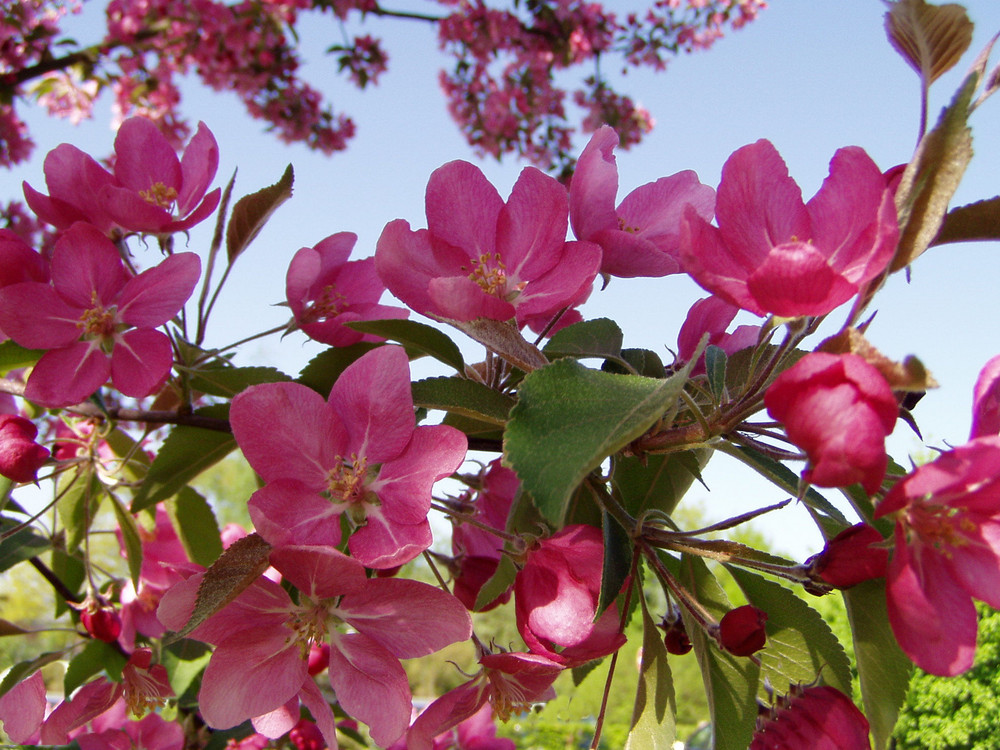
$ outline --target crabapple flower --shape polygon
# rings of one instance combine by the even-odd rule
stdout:
[[[122,122],[115,140],[114,181],[100,186],[100,202],[117,225],[129,231],[160,234],[184,231],[206,218],[214,211],[220,200],[221,190],[217,188],[206,195],[209,186],[215,176],[219,160],[218,146],[211,131],[201,122],[179,160],[172,145],[153,122],[143,117],[133,117]]]
[[[718,346],[728,355],[756,344],[760,330],[760,326],[740,325],[731,334],[726,331],[740,309],[718,297],[713,296],[698,300],[690,308],[678,334],[678,353],[677,357],[680,362],[686,362],[693,356],[701,339],[705,333],[709,334],[708,344]],[[703,357],[691,371],[692,376],[704,373],[705,365]]]
[[[551,686],[564,668],[561,664],[538,654],[502,652],[485,654],[479,659],[482,669],[469,681],[444,694],[428,706],[417,718],[408,731],[400,750],[438,750],[442,743],[446,749],[452,746],[439,741],[448,737],[457,726],[459,735],[463,736],[462,725],[476,717],[481,717],[473,726],[480,726],[492,714],[505,722],[514,713],[520,713],[530,710],[532,704],[549,700],[556,695]],[[501,744],[496,750],[508,747]],[[480,745],[469,745],[470,750]],[[459,748],[467,747],[460,743]]]
[[[31,482],[36,481],[38,470],[50,456],[50,451],[35,442],[38,431],[34,423],[24,417],[5,413],[0,415],[0,474],[17,482]]]
[[[350,715],[369,725],[374,742],[384,747],[399,739],[409,724],[411,697],[407,677],[398,659],[424,656],[471,635],[471,621],[463,606],[448,593],[424,583],[400,579],[366,578],[363,565],[335,550],[317,546],[289,546],[273,549],[270,562],[300,593],[295,603],[282,586],[262,576],[230,603],[192,631],[190,637],[216,645],[203,679],[198,701],[203,717],[211,727],[226,728],[280,709],[306,690],[318,691],[309,674],[308,657],[312,643],[330,643],[329,678],[341,707]],[[180,629],[192,613],[202,576],[197,574],[175,586],[161,600],[159,614],[166,627]],[[336,629],[341,622],[353,630],[345,634]],[[316,720],[320,719],[311,703],[307,703]],[[333,735],[323,732],[333,747]]]
[[[1000,356],[996,356],[987,362],[981,370],[973,389],[973,413],[970,439],[986,436],[995,436],[1000,434]]]
[[[433,171],[426,190],[427,230],[412,231],[406,220],[391,221],[382,232],[375,251],[376,270],[392,294],[422,315],[465,322],[478,318],[504,321],[514,319],[520,327],[530,319],[553,315],[564,307],[578,302],[599,271],[601,248],[589,242],[567,242],[568,202],[565,189],[553,178],[532,167],[523,169],[506,204],[477,166],[456,160]]]
[[[407,318],[408,310],[377,304],[386,287],[376,275],[374,258],[347,261],[358,237],[350,232],[340,232],[324,239],[312,248],[301,248],[293,258],[286,274],[286,294],[289,306],[299,328],[314,340],[334,346],[346,346],[362,341],[381,341],[381,338],[349,329],[345,324],[357,321]]]
[[[192,292],[200,274],[200,260],[194,253],[178,253],[136,276],[129,276],[113,243],[90,225],[78,223],[65,232],[55,244],[51,265],[51,283],[23,282],[0,289],[0,327],[22,347],[48,350],[36,364],[27,381],[25,397],[44,406],[56,408],[75,404],[89,397],[110,378],[116,388],[125,395],[140,399],[157,391],[168,377],[174,358],[169,338],[157,329],[177,313]]]
[[[888,464],[884,438],[893,431],[898,412],[898,406],[890,386],[880,372],[857,354],[809,353],[779,376],[765,393],[764,402],[771,417],[782,422],[790,440],[806,452],[810,465],[803,474],[804,481],[823,487],[843,487],[859,481],[870,496],[879,489]]]
[[[899,231],[892,192],[881,171],[860,147],[838,149],[831,162],[829,175],[818,193],[806,204],[775,147],[765,139],[737,150],[725,163],[716,200],[717,229],[691,208],[686,209],[681,225],[681,260],[685,270],[705,289],[756,315],[772,314],[788,317],[824,315],[857,294],[860,289],[884,270],[895,252]]]
[[[61,144],[47,154],[43,164],[43,171],[49,195],[41,194],[25,182],[23,188],[26,203],[39,218],[61,230],[65,230],[77,222],[82,221],[90,224],[106,235],[110,235],[118,229],[116,222],[108,212],[105,202],[101,197],[102,189],[115,185],[115,177],[83,151],[69,144]]]
[[[894,486],[876,508],[875,517],[895,517],[896,524],[894,533],[895,545],[887,575],[888,620],[902,649],[921,668],[935,675],[952,676],[968,670],[973,664],[978,622],[972,598],[980,599],[995,608],[1000,608],[1000,437],[982,437],[946,452],[932,462],[918,467]]]
[[[864,581],[885,576],[889,560],[889,550],[882,546],[885,540],[875,528],[865,523],[859,523],[843,530],[827,543],[822,551],[806,560],[803,566],[810,577],[833,587],[843,589],[851,587]]]
[[[744,605],[728,611],[719,622],[719,644],[727,651],[737,656],[749,656],[763,648],[766,642],[766,635],[765,624],[768,618],[766,612],[750,605]]]
[[[463,433],[446,425],[416,426],[407,357],[402,347],[384,346],[365,354],[341,373],[327,400],[311,389],[296,383],[272,383],[250,387],[233,399],[230,415],[234,435],[249,463],[266,483],[249,501],[250,514],[258,533],[273,545],[302,544],[336,546],[341,540],[341,513],[356,527],[348,543],[353,556],[370,568],[390,568],[410,561],[433,541],[427,519],[433,483],[453,473],[464,460],[468,442]]]
[[[803,686],[795,684],[786,695],[780,697],[768,711],[760,714],[757,719],[756,728],[749,750],[784,750],[788,748],[813,748],[819,750],[870,750],[869,722],[849,697],[834,688],[824,685]]]
[[[570,525],[548,538],[542,540],[528,552],[526,562],[515,578],[515,610],[518,629],[532,653],[539,654],[566,666],[575,666],[616,651],[627,640],[619,629],[619,614],[617,605],[613,603],[595,620],[601,585],[604,549],[602,533],[598,528],[585,525]]]
[[[576,239],[597,243],[603,249],[601,272],[612,276],[627,277],[656,277],[680,272],[682,268],[678,260],[681,219],[687,206],[691,206],[695,214],[709,221],[713,215],[715,196],[713,189],[700,183],[695,172],[687,170],[642,186],[632,191],[616,208],[614,203],[618,188],[618,174],[613,150],[619,143],[619,137],[612,127],[605,125],[596,131],[580,156],[569,188],[570,218]]]
[[[452,535],[452,549],[455,561],[455,575],[453,594],[470,610],[474,610],[475,602],[481,588],[495,573],[501,558],[503,543],[499,537],[477,525],[459,523],[454,529]],[[505,529],[509,512],[520,485],[516,475],[512,470],[502,466],[499,459],[495,459],[481,476],[482,488],[475,496],[472,520],[501,531]],[[479,611],[487,611],[508,601],[511,593],[507,590]]]

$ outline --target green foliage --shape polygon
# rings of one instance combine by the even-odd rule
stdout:
[[[989,750],[996,748],[1000,734],[1000,612],[978,603],[979,633],[974,667],[964,674],[953,678],[942,678],[917,670],[910,682],[908,692],[893,734],[896,750]]]

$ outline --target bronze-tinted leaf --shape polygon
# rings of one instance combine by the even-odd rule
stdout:
[[[923,0],[900,0],[892,5],[885,18],[886,33],[891,44],[920,76],[925,86],[929,85],[958,62],[971,43],[973,25],[963,7],[957,4],[929,5]]]
[[[932,246],[950,243],[970,241],[1000,240],[1000,195],[992,198],[952,209],[945,217],[939,232],[932,242]]]
[[[291,196],[294,177],[292,166],[289,165],[278,182],[255,192],[242,198],[235,204],[226,233],[227,256],[230,264],[245,250],[257,235],[277,208]]]

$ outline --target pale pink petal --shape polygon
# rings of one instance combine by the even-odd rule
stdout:
[[[115,176],[123,186],[136,193],[148,190],[157,182],[179,191],[182,187],[182,174],[181,165],[173,148],[153,122],[143,117],[133,117],[124,121],[120,127],[114,145],[116,156],[114,170]]]
[[[110,359],[92,342],[80,342],[65,348],[52,350],[43,355],[31,372],[25,390],[25,396],[28,400],[52,408],[69,406],[85,400],[107,381],[111,373]]]
[[[384,346],[367,353],[346,368],[334,385],[329,398],[330,405],[341,417],[350,437],[350,452],[367,460],[370,464],[388,461],[398,456],[408,443],[415,427],[408,358],[403,348],[396,346]]]
[[[258,533],[272,545],[338,545],[341,538],[340,511],[334,504],[318,494],[315,489],[293,479],[277,479],[270,482],[251,496],[248,505],[251,518]]]
[[[277,739],[291,730],[298,722],[300,718],[299,699],[298,694],[281,706],[270,712],[252,718],[252,726],[257,733],[272,739]],[[308,684],[309,679],[303,684]]]
[[[461,685],[442,695],[421,712],[408,731],[406,737],[407,742],[406,746],[407,750],[434,750],[434,738],[473,715],[487,704],[489,693],[487,685],[480,677]]]
[[[142,720],[126,723],[125,732],[132,740],[125,748],[141,748],[145,750],[183,750],[185,746],[185,740],[184,729],[179,723],[165,720],[156,713],[145,716]]]
[[[177,210],[179,215],[186,216],[206,192],[216,173],[219,161],[219,149],[213,134],[203,122],[199,122],[198,129],[187,145],[181,159],[182,187],[177,198]]]
[[[359,590],[345,595],[336,609],[337,613],[359,631],[376,641],[398,658],[413,658],[433,653],[453,643],[470,638],[472,625],[468,611],[454,596],[426,583],[398,578],[372,578]]]
[[[327,488],[327,472],[338,463],[335,457],[348,454],[347,433],[339,417],[319,394],[305,386],[293,383],[272,383],[249,387],[232,400],[230,419],[235,438],[251,466],[267,482],[284,477],[296,479],[316,493]]]
[[[118,338],[112,352],[111,363],[111,376],[114,386],[125,395],[141,399],[158,391],[169,377],[173,361],[173,351],[168,337],[160,331],[144,329],[131,329]]]
[[[971,596],[948,575],[943,556],[931,548],[923,547],[916,555],[908,545],[898,524],[895,535],[896,545],[887,576],[887,600],[889,620],[900,647],[921,668],[930,673],[942,676],[954,676],[972,668],[976,643],[977,617]]]
[[[322,694],[320,690],[312,679],[307,679],[303,685],[299,695],[300,700],[309,710],[316,724],[319,728],[327,744],[327,750],[337,750],[338,746],[336,731],[336,720],[333,712],[329,704]]]
[[[569,188],[570,216],[574,234],[578,240],[591,240],[596,233],[602,230],[617,228],[617,218],[615,210],[615,202],[618,186],[617,166],[613,152],[619,141],[617,134],[610,126],[604,125],[596,131],[580,156]]]
[[[67,346],[77,341],[81,335],[80,319],[81,311],[66,304],[51,285],[37,282],[24,282],[0,288],[0,329],[21,346],[34,349],[53,349]]]
[[[602,252],[598,245],[588,242],[567,242],[564,246],[558,266],[542,276],[531,281],[515,301],[519,323],[533,316],[553,313],[565,306],[575,304],[580,294],[591,285],[601,266]]]
[[[340,704],[349,715],[367,724],[374,742],[381,747],[389,746],[407,730],[411,712],[411,694],[406,674],[397,658],[375,641],[361,633],[341,634],[332,632],[329,672],[331,683]]]
[[[69,741],[68,733],[108,710],[122,695],[124,685],[113,683],[102,677],[81,687],[68,699],[59,704],[45,720],[42,724],[40,734],[41,743],[49,745],[62,745]]]
[[[513,188],[510,197],[498,216],[496,248],[505,263],[507,276],[519,280],[531,280],[549,271],[559,262],[568,226],[568,199],[566,190],[557,180],[533,167],[526,167],[521,173]]]
[[[496,238],[497,222],[504,204],[498,192],[478,168],[465,161],[452,161],[435,170],[429,179],[425,198],[428,229],[436,237],[457,248],[461,248],[468,257],[475,259],[485,256],[492,256],[496,250]]]
[[[2,696],[0,696],[0,722],[8,737],[15,743],[30,744],[33,737],[35,737],[45,716],[46,703],[46,690],[41,671],[35,671],[32,675],[18,683]]]
[[[144,328],[155,328],[165,323],[178,313],[193,291],[199,279],[201,267],[200,259],[195,253],[177,253],[166,258],[158,265],[129,280],[122,290],[119,302],[119,315],[122,321],[131,325]]]
[[[115,302],[128,277],[115,246],[94,227],[83,223],[77,223],[65,232],[55,244],[51,265],[51,275],[53,285],[62,298],[70,305],[84,310],[92,308],[96,302],[108,306]]]
[[[273,550],[270,557],[271,564],[301,592],[314,601],[363,591],[368,583],[364,568],[359,562],[328,546],[282,546]]]
[[[724,332],[735,317],[738,311],[737,307],[718,297],[711,296],[699,300],[691,306],[678,334],[678,358],[683,361],[688,361],[694,353],[703,335],[708,332],[711,338]]]
[[[203,676],[199,699],[201,714],[209,726],[219,729],[232,727],[250,718],[265,714],[278,708],[297,695],[308,675],[306,661],[302,658],[299,646],[290,638],[291,632],[269,628],[265,630],[249,630],[225,641],[216,648]]]

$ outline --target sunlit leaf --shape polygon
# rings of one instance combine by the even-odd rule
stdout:
[[[124,546],[131,580],[134,587],[138,590],[143,558],[142,542],[135,519],[124,507],[118,499],[112,492],[107,492],[113,509]]]
[[[191,487],[187,486],[179,491],[173,499],[166,504],[167,510],[185,552],[191,561],[206,567],[210,566],[223,552],[220,531],[213,511],[207,500]]]
[[[293,167],[289,165],[278,182],[240,199],[234,206],[226,232],[226,245],[228,261],[231,265],[249,246],[277,208],[291,197],[294,178]]]
[[[412,384],[412,391],[415,405],[454,413],[499,426],[506,424],[510,411],[515,403],[514,399],[487,386],[475,381],[452,377],[437,377],[417,381]]]
[[[673,683],[662,634],[647,610],[645,598],[640,596],[643,624],[643,645],[636,696],[625,750],[672,750],[676,736],[675,714],[676,710]]]
[[[76,653],[70,661],[65,672],[63,684],[64,694],[69,695],[93,676],[107,670],[110,675],[120,675],[127,661],[127,657],[110,644],[98,639],[90,639],[80,651]]]
[[[464,373],[465,365],[460,349],[451,338],[436,328],[420,322],[402,319],[383,320],[349,323],[348,327],[361,332],[375,335],[404,345],[408,351],[419,352],[430,356],[452,367],[459,373]]]
[[[609,319],[603,318],[573,324],[555,332],[543,349],[544,354],[551,359],[568,356],[578,358],[620,358],[623,339],[623,333],[615,322]]]
[[[265,383],[291,381],[290,376],[273,367],[243,367],[218,366],[199,369],[193,373],[189,383],[192,388],[206,394],[230,399],[250,386]]]
[[[940,230],[931,243],[932,246],[944,244],[971,241],[991,241],[1000,240],[1000,195],[992,198],[952,209],[946,215]]]

